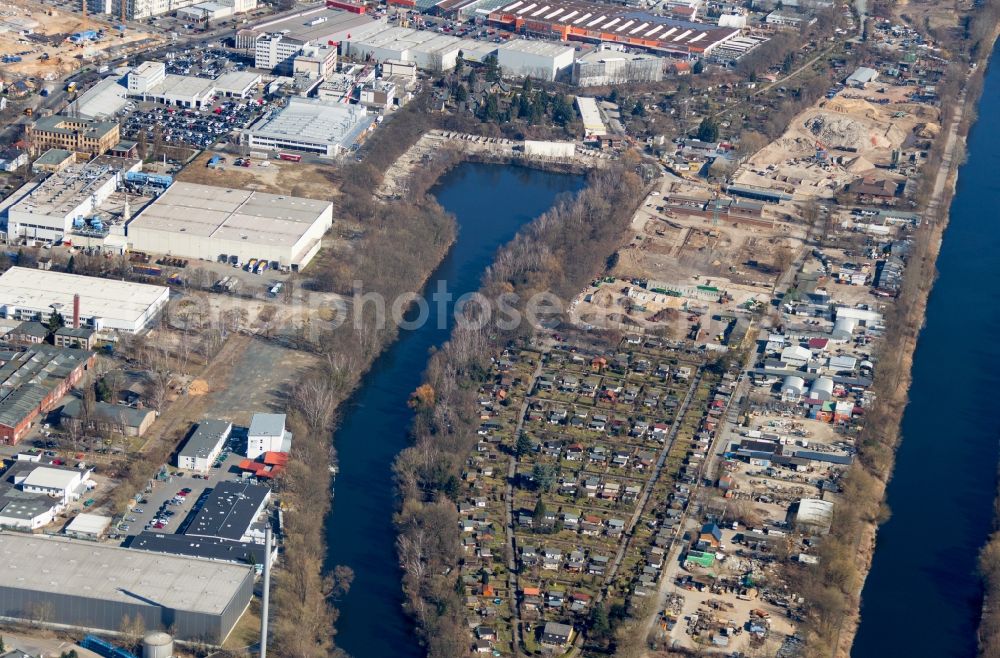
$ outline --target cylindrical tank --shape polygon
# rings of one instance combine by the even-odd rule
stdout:
[[[164,632],[151,632],[146,634],[143,640],[143,658],[172,658],[173,654],[173,640],[171,636]]]

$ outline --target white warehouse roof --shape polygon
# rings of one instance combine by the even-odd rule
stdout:
[[[0,557],[6,567],[0,571],[0,587],[57,594],[72,593],[104,601],[134,604],[138,601],[148,601],[167,608],[220,615],[237,595],[251,570],[250,566],[137,551],[92,542],[34,535],[0,533]]]
[[[129,238],[147,228],[162,231],[184,233],[194,238],[215,238],[290,246],[294,245],[321,215],[332,208],[331,202],[305,198],[181,182],[176,182],[128,225]]]
[[[51,312],[51,304],[61,304],[61,313],[68,321],[72,316],[74,294],[80,295],[81,318],[98,318],[105,328],[138,332],[169,298],[169,289],[166,287],[20,267],[12,267],[0,276],[0,308],[27,309],[48,316]]]
[[[66,490],[74,484],[79,478],[81,472],[63,469],[46,467],[42,466],[34,469],[26,476],[21,485],[27,487],[27,486]]]
[[[317,100],[293,97],[287,106],[272,116],[251,127],[247,132],[255,138],[269,138],[294,142],[298,140],[310,144],[334,145],[343,148],[348,147],[370,123],[365,121],[367,114],[366,110],[358,105],[350,105],[332,104]]]

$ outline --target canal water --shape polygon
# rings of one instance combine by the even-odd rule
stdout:
[[[1000,233],[994,225],[1000,194],[1000,125],[987,118],[1000,109],[1000,66],[992,66],[987,73],[977,121],[970,135],[968,160],[960,169],[957,188],[938,263],[939,275],[929,299],[926,324],[921,333],[915,355],[909,403],[902,422],[902,441],[887,494],[892,518],[879,530],[872,568],[862,594],[861,623],[852,652],[853,658],[882,658],[886,656],[970,658],[976,655],[976,634],[983,591],[976,575],[977,550],[984,544],[990,529],[996,485],[1000,415],[995,414],[1000,386],[1000,341],[991,333],[1000,323]]]
[[[336,643],[354,658],[417,658],[424,653],[414,640],[413,623],[402,611],[401,579],[395,550],[392,520],[395,504],[391,467],[395,455],[408,445],[408,431],[413,417],[407,405],[409,395],[420,385],[430,350],[447,340],[453,315],[449,312],[447,326],[440,327],[433,321],[411,331],[402,331],[398,339],[375,363],[352,400],[343,408],[344,418],[334,437],[340,470],[336,479],[334,507],[326,522],[327,553],[325,566],[348,565],[356,574],[349,594],[336,605],[340,611]],[[446,174],[432,191],[440,204],[455,216],[459,227],[457,242],[431,279],[425,297],[443,280],[455,298],[478,289],[484,269],[491,263],[498,248],[512,239],[521,226],[548,210],[561,194],[577,192],[585,183],[581,176],[550,173],[520,167],[465,163]],[[431,301],[431,318],[437,318],[436,308]]]

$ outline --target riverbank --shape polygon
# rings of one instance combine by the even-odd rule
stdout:
[[[900,428],[908,402],[913,375],[913,359],[925,321],[928,301],[936,276],[935,267],[950,218],[948,209],[956,190],[959,167],[963,162],[968,134],[976,115],[966,109],[977,107],[991,47],[981,58],[979,65],[968,75],[950,121],[942,132],[941,157],[922,225],[916,233],[903,291],[897,302],[895,315],[881,352],[878,403],[866,422],[866,439],[859,447],[861,473],[854,473],[866,504],[848,505],[845,513],[835,521],[835,526],[855,525],[857,541],[855,547],[857,578],[852,605],[840,624],[833,654],[839,657],[850,655],[861,619],[861,595],[875,555],[878,527],[888,517],[889,511],[885,501],[886,491],[895,463],[895,452],[900,440]],[[887,371],[897,375],[886,377]]]

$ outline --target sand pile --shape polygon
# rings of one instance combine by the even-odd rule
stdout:
[[[898,127],[892,126],[884,128],[848,117],[821,113],[806,120],[805,128],[830,149],[838,148],[855,150],[860,152],[872,149],[894,148],[903,142],[905,135]]]
[[[209,387],[206,381],[202,379],[194,379],[188,387],[188,394],[194,396],[198,396],[206,394],[209,392]]]

